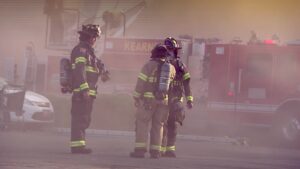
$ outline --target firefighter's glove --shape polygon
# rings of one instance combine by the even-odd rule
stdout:
[[[192,101],[188,100],[187,103],[187,107],[188,109],[192,109],[193,108],[193,104]]]
[[[108,72],[107,70],[103,72],[101,76],[101,81],[104,82],[108,81],[110,79],[110,75],[109,70]]]

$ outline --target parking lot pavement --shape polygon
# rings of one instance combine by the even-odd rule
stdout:
[[[68,146],[69,142],[69,132],[31,132],[12,131],[8,132],[0,132],[0,168],[5,169],[61,169],[152,169],[150,168],[159,169],[215,169],[223,168],[234,169],[240,168],[247,169],[261,169],[265,168],[272,169],[281,169],[285,168],[300,169],[300,151],[292,149],[269,148],[234,145],[226,142],[204,141],[186,138],[179,138],[177,146],[177,159],[171,158],[150,159],[147,153],[146,159],[134,159],[129,157],[129,152],[133,149],[134,143],[134,137],[130,133],[126,135],[121,133],[117,134],[108,133],[88,134],[87,139],[87,144],[93,149],[93,153],[89,155],[76,155],[70,154]]]

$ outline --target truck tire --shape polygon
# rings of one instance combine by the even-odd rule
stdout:
[[[293,146],[299,146],[300,140],[300,118],[294,114],[292,113],[286,113],[283,115],[281,115],[277,117],[276,118],[273,130],[274,130],[275,137],[279,139],[278,140],[281,144]]]

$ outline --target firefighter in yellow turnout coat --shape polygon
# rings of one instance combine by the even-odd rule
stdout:
[[[148,137],[148,133],[149,123],[152,122],[150,132],[150,154],[151,158],[160,158],[160,153],[163,130],[163,124],[166,120],[168,115],[168,90],[170,82],[174,79],[175,75],[175,70],[174,66],[167,62],[166,59],[168,55],[168,51],[165,45],[157,45],[152,51],[151,60],[146,63],[143,67],[141,73],[139,74],[135,90],[134,95],[135,104],[137,108],[136,119],[136,126],[135,130],[136,134],[135,145],[134,151],[130,153],[130,157],[140,158],[144,158],[148,148],[148,143],[147,139]],[[168,87],[163,90],[164,87]]]

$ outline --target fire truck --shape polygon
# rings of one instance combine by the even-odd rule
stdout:
[[[272,133],[282,141],[293,143],[299,142],[300,134],[300,45],[278,45],[270,43],[262,43],[260,44],[209,44],[205,46],[204,66],[205,70],[203,75],[207,80],[208,84],[206,104],[206,109],[210,123],[223,125],[230,124],[236,127],[248,126],[267,127],[271,129]]]

